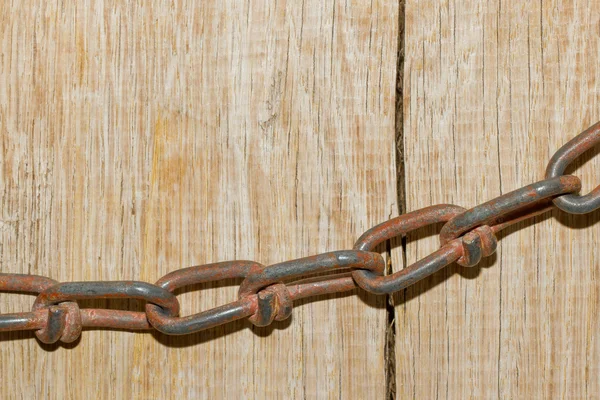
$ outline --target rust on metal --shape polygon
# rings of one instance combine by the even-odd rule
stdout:
[[[473,208],[455,217],[446,223],[440,233],[440,239],[442,246],[468,231],[479,226],[484,225],[506,214],[511,213],[530,206],[547,198],[563,194],[576,192],[581,189],[581,182],[578,177],[570,176],[562,176],[560,177],[543,180],[508,193]]]
[[[366,251],[356,250],[345,250],[330,252],[275,264],[250,275],[240,284],[239,296],[242,297],[255,293],[260,289],[272,284],[280,282],[285,278],[287,279],[342,268],[359,268],[362,270],[368,270],[380,275],[383,274],[385,266],[384,260],[380,254]]]
[[[9,331],[34,330],[42,329],[47,324],[48,318],[47,310],[40,310],[35,312],[27,312],[13,313],[0,315],[0,332]]]
[[[493,254],[497,248],[497,239],[492,228],[487,225],[478,227],[464,235],[462,239],[463,254],[456,262],[460,265],[466,267],[471,267],[477,265],[483,257],[487,257]]]
[[[44,343],[53,343],[60,339],[66,343],[72,342],[78,338],[84,325],[81,313],[77,304],[72,300],[95,299],[118,299],[139,299],[148,301],[160,307],[169,315],[177,315],[179,311],[179,304],[175,296],[163,288],[143,282],[133,281],[114,281],[110,282],[80,282],[58,283],[46,289],[39,294],[33,306],[34,311],[48,309],[48,318],[46,326],[36,332],[36,336]],[[131,326],[140,327],[139,321],[141,316],[126,312],[111,312],[94,310],[86,313],[86,322],[93,326],[102,326],[114,328],[119,328]]]
[[[83,327],[88,327],[114,329],[139,330],[148,330],[152,329],[144,312],[138,312],[122,310],[106,309],[81,309],[81,319]]]
[[[308,279],[291,283],[288,287],[290,295],[293,300],[316,296],[321,296],[325,294],[339,293],[349,291],[357,288],[358,287],[353,278],[351,272],[336,275],[337,278],[325,280],[321,277],[314,279]]]
[[[377,294],[386,294],[401,290],[430,275],[444,267],[458,260],[462,255],[463,249],[461,244],[457,242],[444,247],[427,257],[402,270],[387,276],[379,276],[363,269],[354,271],[352,276],[359,286],[365,290]],[[466,209],[453,205],[443,204],[422,209],[405,214],[378,225],[363,234],[355,243],[354,248],[369,251],[379,244],[396,236],[403,235],[420,228],[437,223],[446,222],[459,215],[463,214]]]
[[[0,292],[18,292],[38,295],[46,289],[58,283],[57,281],[44,277],[36,275],[0,273]],[[36,330],[44,328],[47,324],[48,318],[48,311],[44,310],[37,311],[6,314],[0,315],[0,331],[29,330]]]
[[[234,302],[192,315],[184,317],[179,317],[175,315],[169,315],[160,307],[151,303],[146,304],[146,312],[148,319],[154,328],[163,333],[173,335],[181,335],[195,332],[251,316],[256,313],[258,305],[257,296],[253,295]],[[243,278],[247,277],[250,273],[263,270],[264,266],[252,261],[239,260],[189,267],[169,273],[157,281],[156,285],[170,292],[189,285],[218,281],[226,279]]]
[[[0,273],[0,289],[4,292],[20,292],[34,294],[38,294],[50,287],[58,283],[57,281],[43,276],[23,274],[14,274]]]
[[[57,284],[41,292],[36,299],[33,306],[33,310],[36,310],[67,301],[73,300],[94,299],[137,299],[149,301],[159,306],[171,315],[177,315],[179,312],[179,304],[175,296],[170,292],[158,286],[144,282],[134,281],[92,281],[90,282],[70,282]]]
[[[546,170],[546,178],[553,178],[561,176],[569,165],[577,158],[585,152],[597,146],[600,151],[600,122],[598,122],[579,135],[568,142],[563,146],[554,154],[549,163]],[[573,214],[584,214],[589,213],[600,208],[600,184],[596,188],[586,195],[571,194],[554,199],[554,204],[563,211]]]
[[[571,213],[586,213],[600,208],[600,186],[585,196],[574,195],[581,190],[581,181],[573,176],[563,175],[568,165],[583,153],[600,143],[600,122],[570,141],[557,152],[548,165],[546,179],[505,194],[468,210],[451,204],[434,205],[393,218],[370,229],[357,240],[352,250],[340,250],[265,266],[256,262],[243,260],[215,263],[181,269],[165,275],[154,284],[136,281],[60,283],[49,278],[33,275],[0,273],[0,292],[30,293],[37,296],[30,311],[0,315],[0,331],[33,330],[40,341],[46,343],[75,341],[85,327],[136,330],[155,330],[171,335],[189,334],[244,318],[256,326],[263,326],[291,317],[294,300],[353,290],[359,287],[374,294],[386,294],[401,290],[455,262],[464,267],[474,266],[497,250],[497,233],[512,225],[558,208]],[[384,259],[375,249],[379,244],[423,227],[439,223],[445,223],[440,232],[441,248],[404,269],[386,276]],[[177,289],[194,284],[219,281],[225,279],[241,280],[237,300],[188,316],[179,316],[179,303],[174,293]],[[80,308],[78,300],[103,298],[137,299],[146,301],[145,312],[124,310]]]
[[[388,276],[378,276],[372,275],[365,271],[355,271],[353,276],[361,288],[375,294],[386,294],[395,292],[403,289],[423,279],[456,261],[462,256],[463,248],[459,241],[453,241],[426,257],[418,261],[406,268]]]
[[[354,246],[355,249],[366,251],[370,251],[381,243],[394,237],[403,235],[409,232],[435,223],[446,222],[466,211],[465,208],[449,204],[441,204],[428,207],[395,217],[372,228],[359,237]]]

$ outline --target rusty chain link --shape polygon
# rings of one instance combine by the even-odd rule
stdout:
[[[455,205],[446,204],[431,206],[399,216],[371,228],[358,239],[352,250],[335,251],[266,266],[250,261],[231,261],[184,268],[167,274],[154,284],[132,281],[60,283],[49,278],[33,275],[0,273],[0,292],[17,292],[37,295],[31,311],[0,315],[0,331],[34,330],[38,339],[43,343],[74,342],[84,327],[137,330],[155,329],[168,335],[184,335],[245,318],[258,327],[290,317],[294,300],[313,296],[348,291],[359,287],[374,294],[389,294],[405,288],[454,262],[466,267],[475,266],[482,258],[492,255],[497,247],[496,233],[516,223],[557,208],[569,213],[581,214],[600,209],[600,185],[587,195],[578,195],[582,185],[578,177],[563,174],[568,166],[585,151],[600,147],[600,121],[564,145],[552,158],[546,170],[546,179],[505,194],[468,210]],[[420,228],[437,223],[445,223],[440,232],[440,249],[404,269],[385,276],[385,262],[381,255],[373,251],[378,244]],[[189,316],[179,317],[180,305],[173,292],[185,286],[233,278],[241,280],[237,301]],[[80,308],[76,300],[109,298],[145,300],[145,312],[138,311]],[[324,272],[330,274],[306,280],[307,275]]]

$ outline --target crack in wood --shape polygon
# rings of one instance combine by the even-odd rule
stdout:
[[[396,177],[397,189],[397,201],[399,214],[406,213],[406,189],[404,147],[403,110],[403,95],[405,28],[405,0],[399,0],[398,32],[397,45],[396,80],[395,120]],[[393,295],[388,295],[386,301],[387,323],[385,337],[385,351],[386,399],[392,400],[396,398],[396,319]],[[388,264],[386,274],[394,273],[391,254],[391,239],[386,244]],[[406,237],[401,238],[403,264],[406,265]]]

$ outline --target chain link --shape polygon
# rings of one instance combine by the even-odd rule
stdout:
[[[497,250],[497,232],[519,222],[558,208],[569,213],[581,214],[600,209],[600,185],[584,197],[575,193],[581,191],[581,181],[575,176],[563,175],[568,166],[586,151],[600,147],[600,121],[563,146],[552,158],[546,170],[546,179],[508,193],[470,209],[448,204],[431,206],[399,216],[371,228],[358,239],[353,249],[330,252],[267,266],[251,261],[229,261],[185,268],[167,274],[154,284],[134,281],[60,283],[49,278],[33,275],[0,273],[0,292],[16,292],[37,295],[31,311],[0,315],[0,331],[33,330],[40,341],[46,343],[76,341],[84,327],[138,330],[155,329],[170,336],[188,334],[245,318],[258,327],[288,318],[292,313],[293,301],[303,298],[353,290],[359,287],[374,294],[388,294],[401,290],[455,262],[464,267],[472,267]],[[418,229],[438,223],[445,223],[440,232],[440,249],[394,274],[385,275],[385,262],[380,253],[374,251],[379,244]],[[237,301],[184,317],[179,316],[180,305],[174,293],[178,289],[194,284],[219,281],[226,279],[241,280]],[[145,312],[136,311],[80,308],[76,300],[113,298],[144,300]],[[317,277],[305,278],[318,273],[327,273]]]
[[[546,178],[551,178],[561,176],[572,162],[584,153],[600,143],[600,122],[598,122],[567,143],[557,151],[549,162],[546,172]],[[592,191],[586,195],[580,195],[574,194],[557,197],[553,203],[560,209],[566,212],[574,214],[585,214],[600,208],[600,184]]]

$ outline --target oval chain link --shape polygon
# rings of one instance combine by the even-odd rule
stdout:
[[[570,164],[585,152],[595,147],[600,151],[600,122],[598,122],[560,148],[551,159],[546,170],[546,178],[554,178],[562,175]],[[558,197],[554,200],[554,204],[563,211],[573,214],[585,214],[600,209],[600,184],[595,189],[585,195],[572,194]]]

